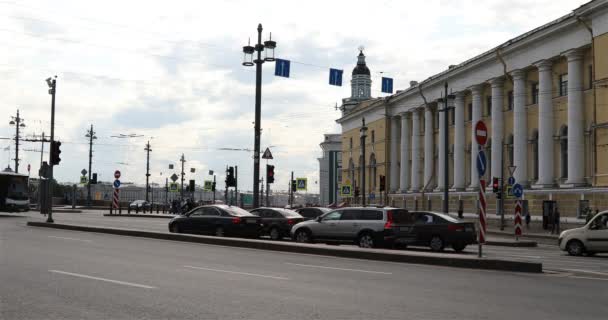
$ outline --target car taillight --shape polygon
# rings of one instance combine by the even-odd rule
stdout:
[[[239,217],[233,217],[232,219],[232,223],[235,224],[240,224],[241,222],[241,218]]]
[[[464,231],[464,226],[462,225],[451,224],[449,225],[448,226],[448,230],[451,231]]]
[[[288,225],[292,225],[296,223],[295,222],[293,219],[288,219],[287,222]]]
[[[387,211],[387,220],[384,226],[384,229],[391,229],[392,227],[393,219],[393,215],[391,211]]]

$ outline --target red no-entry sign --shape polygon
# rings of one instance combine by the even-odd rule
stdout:
[[[119,179],[121,175],[121,172],[118,170],[117,169],[114,173],[114,175],[115,179]]]
[[[475,131],[475,138],[477,143],[481,146],[485,146],[486,143],[488,138],[488,131],[487,127],[484,122],[480,120],[476,124],[474,129]]]

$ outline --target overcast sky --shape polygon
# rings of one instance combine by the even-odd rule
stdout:
[[[85,133],[92,123],[96,132],[93,167],[103,181],[111,180],[115,168],[123,172],[122,180],[143,183],[145,179],[145,142],[151,140],[151,181],[165,184],[169,164],[178,164],[181,153],[185,154],[187,172],[194,167],[197,173],[187,175],[199,182],[207,178],[208,169],[215,170],[223,182],[225,165],[239,165],[239,188],[252,190],[253,152],[217,150],[221,148],[253,149],[253,131],[255,86],[255,69],[242,66],[242,46],[255,37],[258,22],[264,25],[263,41],[272,33],[272,39],[277,41],[276,57],[293,60],[290,79],[274,77],[274,64],[264,64],[262,112],[262,149],[272,145],[277,177],[274,189],[286,189],[291,170],[298,177],[308,177],[311,192],[317,192],[319,146],[324,134],[340,132],[335,120],[341,115],[333,107],[350,94],[350,74],[356,62],[357,48],[363,45],[373,80],[372,96],[380,96],[380,72],[394,79],[395,90],[407,87],[410,80],[421,80],[494,47],[518,35],[566,14],[587,1],[582,0],[388,1],[239,1],[113,1],[8,1],[0,0],[0,115],[0,138],[14,137],[14,127],[9,126],[10,117],[19,109],[25,121],[24,136],[29,137],[50,131],[50,99],[44,79],[57,74],[56,139],[62,141],[62,161],[54,173],[60,182],[77,181],[81,170],[88,167],[88,143]],[[33,177],[37,175],[40,159],[40,143],[26,143],[21,148],[21,173],[31,164]],[[344,69],[344,87],[328,86],[328,67]],[[0,167],[5,168],[14,152],[14,142],[1,140]],[[121,133],[143,135],[132,139],[110,138]]]

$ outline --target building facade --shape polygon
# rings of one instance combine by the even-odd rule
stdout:
[[[450,208],[454,212],[458,200],[463,200],[465,211],[475,211],[479,181],[474,161],[478,148],[475,141],[473,127],[478,120],[484,120],[490,133],[485,148],[488,159],[485,181],[494,177],[509,176],[508,167],[515,166],[514,178],[526,188],[524,196],[533,215],[540,212],[544,201],[556,201],[563,215],[574,216],[585,205],[601,209],[608,209],[608,0],[594,0],[576,9],[567,15],[515,38],[491,50],[446,70],[389,97],[359,101],[357,105],[344,108],[342,117],[336,121],[342,125],[344,161],[348,164],[342,173],[351,178],[350,170],[357,171],[357,152],[352,147],[363,117],[376,131],[375,141],[368,140],[374,151],[376,174],[379,167],[386,174],[389,194],[389,204],[412,208],[441,209],[445,175],[449,178]],[[444,103],[448,103],[448,140],[444,140]],[[455,98],[444,101],[441,95],[446,81]],[[378,182],[367,166],[363,171],[372,187]],[[496,209],[492,194],[488,194],[490,213]],[[448,172],[444,170],[443,161],[449,161]],[[445,144],[449,146],[448,153],[443,152]]]
[[[320,144],[323,154],[322,158],[318,158],[319,166],[320,205],[325,206],[332,204],[338,204],[341,199],[339,192],[339,182],[341,181],[342,169],[342,159],[341,134],[324,134],[324,141]]]

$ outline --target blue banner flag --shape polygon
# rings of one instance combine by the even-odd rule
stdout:
[[[342,80],[343,70],[341,70],[330,68],[329,79],[329,84],[332,85],[338,86],[342,86]]]
[[[382,87],[381,91],[385,93],[393,93],[393,79],[391,78],[382,77]]]
[[[277,76],[289,78],[290,68],[290,60],[276,59],[275,62],[275,76]]]

